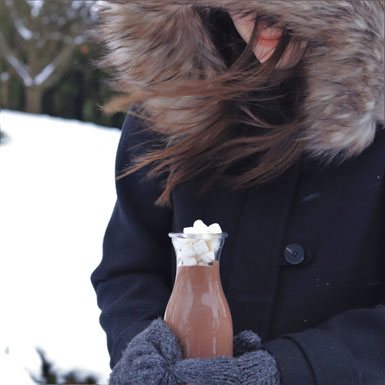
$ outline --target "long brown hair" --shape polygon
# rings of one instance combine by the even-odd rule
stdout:
[[[231,190],[248,188],[268,181],[281,174],[293,164],[302,151],[298,122],[302,117],[301,101],[306,88],[305,80],[301,73],[301,62],[287,69],[276,69],[276,65],[290,42],[293,47],[293,57],[304,54],[304,49],[300,47],[301,41],[285,29],[272,57],[263,64],[259,63],[252,50],[257,38],[258,23],[261,19],[257,14],[250,42],[246,44],[236,31],[229,14],[225,10],[201,7],[197,10],[217,49],[219,62],[215,73],[200,73],[188,80],[169,79],[149,84],[145,89],[132,91],[119,89],[119,83],[112,86],[123,94],[101,107],[106,112],[124,111],[143,119],[143,129],[154,133],[153,146],[149,146],[145,152],[137,155],[129,166],[118,173],[118,180],[145,167],[149,168],[145,178],[157,178],[163,191],[154,204],[160,206],[171,206],[171,193],[175,186],[183,182],[205,175],[204,183],[198,193],[203,194],[216,182],[220,180]],[[264,114],[273,104],[279,109],[272,110],[267,120],[263,118]],[[277,121],[276,117],[280,115],[280,108],[286,111],[285,116]],[[277,21],[263,17],[264,21],[272,24]],[[238,165],[243,165],[235,172],[231,170]],[[127,108],[136,105],[136,112]],[[224,31],[223,22],[229,23]],[[98,64],[104,66],[103,57]]]

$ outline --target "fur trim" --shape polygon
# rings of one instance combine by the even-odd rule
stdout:
[[[329,160],[341,153],[344,159],[360,154],[372,141],[375,135],[377,122],[384,124],[384,0],[193,0],[138,0],[134,2],[123,0],[108,0],[102,15],[102,26],[100,31],[109,53],[105,59],[105,64],[113,66],[118,72],[122,90],[126,87],[142,89],[154,81],[170,78],[180,79],[194,77],[194,71],[204,69],[208,74],[224,66],[211,41],[194,6],[216,7],[236,11],[255,11],[262,16],[273,16],[294,34],[308,41],[309,47],[303,59],[303,66],[308,87],[304,101],[305,114],[300,128],[303,133],[305,150],[313,156]]]

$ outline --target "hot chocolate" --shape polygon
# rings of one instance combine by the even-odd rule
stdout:
[[[232,357],[233,347],[233,333],[232,320],[228,304],[221,285],[219,270],[219,262],[215,260],[211,265],[178,266],[174,288],[165,312],[164,321],[177,336],[185,358],[204,358],[222,355]]]

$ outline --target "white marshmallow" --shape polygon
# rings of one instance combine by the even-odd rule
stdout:
[[[215,254],[211,251],[209,251],[201,255],[200,256],[200,260],[201,258],[202,262],[206,263],[213,262],[211,261],[215,260]]]
[[[219,248],[220,244],[220,240],[218,239],[210,239],[212,240],[207,241],[208,246],[211,251],[216,252]]]
[[[184,259],[183,260],[183,265],[186,266],[190,266],[197,265],[198,262],[197,261],[194,257],[189,257]]]
[[[200,233],[199,229],[194,227],[186,227],[183,229],[183,233],[186,234],[195,234]]]
[[[190,246],[192,245],[192,241],[191,239],[175,238],[174,239],[174,244],[177,249],[182,249],[183,247]]]
[[[199,264],[200,265],[206,265],[214,260],[215,260],[215,255],[219,248],[220,244],[220,240],[214,238],[213,234],[222,233],[221,228],[218,223],[214,223],[208,226],[201,220],[195,220],[192,227],[186,227],[182,230],[184,234],[199,234],[199,238],[184,238],[175,240],[175,246],[177,250],[178,260],[184,264],[182,265],[190,266]]]
[[[193,247],[189,246],[184,246],[180,251],[178,256],[184,260],[184,259],[194,257],[196,253],[196,252]]]
[[[212,233],[222,233],[222,231],[220,225],[218,223],[214,223],[209,226],[208,227],[209,231]]]
[[[200,230],[199,231],[199,232],[204,233],[209,232],[208,226],[201,220],[199,219],[195,221],[194,220],[193,227]]]
[[[206,253],[209,249],[206,243],[203,239],[201,239],[199,240],[193,244],[193,247],[196,253],[199,255]]]

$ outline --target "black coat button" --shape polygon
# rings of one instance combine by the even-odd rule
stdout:
[[[305,257],[305,251],[303,247],[301,245],[297,244],[291,244],[286,247],[286,248],[284,252],[284,256],[286,261],[290,264],[293,265],[297,265],[304,261]]]

